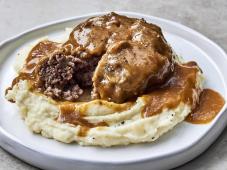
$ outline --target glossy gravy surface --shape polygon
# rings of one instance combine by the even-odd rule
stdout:
[[[22,69],[19,74],[13,81],[11,87],[7,88],[5,93],[7,93],[7,91],[13,89],[11,88],[21,80],[28,80],[32,83],[34,83],[36,78],[36,73],[35,71],[38,66],[39,62],[45,57],[56,50],[59,46],[59,43],[54,42],[46,40],[47,41],[43,41],[39,42],[35,47],[34,46],[28,55],[25,61],[25,63]],[[13,102],[12,100],[11,102]]]
[[[224,105],[225,103],[225,102],[222,96],[217,92],[213,90],[209,89],[204,89],[201,94],[200,96],[200,100],[199,102],[193,111],[187,116],[186,121],[191,123],[198,124],[203,124],[211,122],[220,111]]]
[[[151,91],[151,92],[144,96],[146,103],[142,113],[143,115],[141,116],[146,117],[153,116],[153,115],[161,113],[163,109],[168,108],[166,109],[171,109],[176,107],[182,102],[191,105],[192,107],[196,104],[193,102],[197,102],[193,98],[194,91],[196,90],[195,83],[196,85],[196,79],[198,71],[199,71],[197,66],[195,62],[194,64],[191,63],[181,65],[175,64],[175,69],[172,76],[170,78],[164,85],[158,88]]]
[[[175,64],[175,69],[173,73],[167,82],[163,86],[153,90],[142,96],[146,103],[144,108],[142,112],[142,117],[149,117],[161,113],[163,109],[167,108],[168,109],[176,108],[181,102],[191,105],[193,109],[192,113],[186,118],[186,121],[193,123],[207,123],[213,120],[223,106],[225,102],[220,94],[210,89],[204,89],[201,93],[199,99],[199,104],[193,97],[195,94],[196,86],[195,88],[196,81],[196,77],[199,70],[195,62],[190,62],[182,65]],[[90,127],[91,128],[99,126],[109,126],[104,122],[94,124],[90,123],[85,119],[83,117],[83,110],[77,110],[74,103],[64,103],[59,105],[61,112],[59,119],[60,122],[68,123],[82,126],[79,134],[83,137]]]
[[[102,56],[92,78],[93,88],[92,99],[100,99],[110,101],[117,103],[123,103],[131,99],[131,98],[139,96],[143,94],[147,87],[153,86],[155,84],[162,84],[167,78],[173,67],[172,57],[173,57],[171,48],[166,41],[160,28],[154,24],[148,23],[143,19],[130,18],[113,13],[109,13],[109,14],[92,18],[89,19],[75,27],[70,34],[69,39],[63,46],[65,50],[70,54],[78,56],[81,58],[91,58],[99,56]]]
[[[80,125],[80,129],[78,135],[79,136],[86,136],[87,131],[91,128],[99,126],[108,126],[108,124],[104,122],[92,123],[88,122],[87,120],[83,118],[83,113],[76,109],[76,107],[75,103],[67,103],[63,104],[60,104],[59,106],[60,112],[60,116],[59,114],[58,120],[59,122],[72,124],[78,126],[76,125]]]

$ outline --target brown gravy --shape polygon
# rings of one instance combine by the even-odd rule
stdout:
[[[203,124],[211,122],[220,111],[224,105],[225,103],[225,102],[222,96],[217,92],[213,90],[209,89],[204,89],[201,94],[200,97],[200,101],[193,111],[187,116],[186,121],[191,123],[198,124]]]
[[[152,91],[146,95],[143,96],[146,102],[146,104],[143,110],[142,115],[143,117],[147,117],[155,115],[160,113],[165,108],[171,109],[176,107],[182,102],[188,103],[190,105],[195,108],[191,114],[186,118],[186,121],[193,123],[207,123],[213,120],[223,106],[225,102],[220,94],[210,89],[205,89],[201,92],[199,100],[199,104],[196,105],[196,102],[193,98],[193,91],[197,88],[195,87],[196,79],[196,75],[198,71],[198,66],[194,62],[190,62],[183,65],[175,64],[175,69],[173,74],[166,84],[159,88]],[[104,122],[94,124],[90,123],[83,118],[83,113],[76,111],[75,104],[73,103],[63,103],[60,107],[61,113],[59,118],[60,122],[70,123],[76,125],[82,125],[79,134],[81,136],[85,136],[87,131],[91,128],[99,126],[109,126]]]
[[[183,65],[181,65],[175,64],[175,69],[172,76],[170,78],[163,86],[153,90],[151,92],[144,96],[144,98],[146,102],[146,104],[143,110],[142,115],[143,117],[147,117],[152,116],[161,112],[164,108],[168,108],[169,109],[174,108],[182,102],[186,103],[193,106],[195,101],[194,102],[193,95],[193,91],[196,90],[195,83],[196,85],[196,77],[198,70],[198,69],[197,65],[193,64],[190,62]]]
[[[46,41],[39,42],[35,47],[33,47],[25,61],[25,63],[22,69],[19,74],[12,82],[12,83],[11,87],[7,88],[5,92],[6,95],[9,89],[10,91],[16,83],[17,84],[20,80],[28,80],[34,83],[36,75],[35,70],[38,66],[38,64],[42,58],[49,54],[49,53],[53,52],[58,48],[59,44],[59,43],[54,42],[46,40]],[[13,101],[12,101],[10,102],[15,102]]]
[[[88,122],[87,120],[83,118],[83,113],[80,113],[76,108],[75,104],[74,103],[70,103],[66,104],[67,103],[60,105],[59,106],[60,110],[60,114],[58,118],[58,121],[63,123],[67,123],[75,125],[79,125],[81,126],[78,135],[82,137],[86,136],[87,131],[91,128],[99,126],[108,126],[108,124],[104,122],[92,123]]]

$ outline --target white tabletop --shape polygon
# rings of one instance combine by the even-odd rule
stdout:
[[[0,41],[6,39],[30,28],[47,22],[74,16],[93,12],[108,11],[130,11],[142,13],[169,19],[183,24],[192,28],[200,32],[220,45],[227,52],[227,0],[168,0],[107,0],[70,0],[66,1],[60,0],[50,0],[46,1],[36,0],[0,0]],[[200,170],[227,170],[227,133],[225,129],[222,134],[218,139],[207,151],[197,158],[181,167],[177,168],[177,170],[189,170],[193,169]],[[30,170],[37,169],[17,159],[0,148],[0,170]]]

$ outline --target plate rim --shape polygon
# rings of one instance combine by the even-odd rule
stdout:
[[[191,148],[202,140],[208,133],[211,129],[213,129],[216,123],[226,110],[227,106],[226,102],[222,109],[219,113],[217,117],[213,120],[212,125],[207,132],[203,134],[203,135],[199,140],[195,141],[188,146],[178,151],[172,152],[163,156],[158,156],[154,158],[145,158],[134,160],[130,160],[122,162],[116,161],[96,161],[92,160],[80,159],[67,158],[63,156],[56,155],[47,153],[30,147],[23,143],[15,137],[9,133],[0,125],[0,136],[3,136],[8,142],[8,140],[15,143],[15,145],[19,145],[25,149],[27,149],[33,152],[45,155],[54,159],[60,159],[64,160],[73,161],[88,162],[96,164],[111,164],[115,165],[118,164],[122,165],[129,164],[140,163],[152,160],[156,160],[162,158],[166,158],[173,155],[180,154]],[[227,55],[223,49],[217,44],[210,39],[205,36],[197,31],[177,22],[170,20],[150,15],[135,12],[123,11],[116,11],[114,12],[119,13],[125,15],[131,15],[140,17],[149,18],[161,21],[175,26],[184,30],[184,31],[189,32],[202,39],[217,49],[224,58],[227,64]],[[82,19],[94,16],[101,15],[105,14],[110,12],[111,11],[108,11],[104,12],[98,12],[90,13],[83,15],[79,15],[49,22],[33,27],[22,32],[18,34],[0,42],[0,49],[5,48],[3,47],[15,40],[19,39],[24,36],[28,34],[38,30],[46,27],[56,25],[65,22]],[[220,72],[219,68],[218,71]],[[0,145],[2,146],[1,142]]]

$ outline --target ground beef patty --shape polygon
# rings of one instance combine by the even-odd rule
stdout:
[[[57,51],[42,55],[47,58],[45,62],[41,62],[41,67],[38,73],[38,78],[35,76],[38,85],[39,91],[55,99],[71,101],[76,101],[82,94],[84,89],[89,88],[92,92],[91,99],[101,99],[111,101],[117,103],[121,103],[134,98],[142,94],[154,86],[163,84],[173,70],[174,66],[172,49],[168,44],[165,39],[160,28],[153,24],[148,23],[142,19],[130,18],[113,13],[107,15],[91,18],[80,24],[74,28],[66,42],[56,49]]]
[[[97,65],[99,59],[95,57],[89,59],[89,60],[85,59],[81,59],[77,57],[70,55],[66,55],[60,52],[54,54],[50,57],[44,60],[41,65],[38,72],[38,80],[37,82],[38,90],[46,95],[51,97],[54,99],[72,101],[74,101],[79,98],[79,96],[83,94],[83,90],[80,88],[88,88],[92,86],[92,82],[91,80],[94,70]]]

